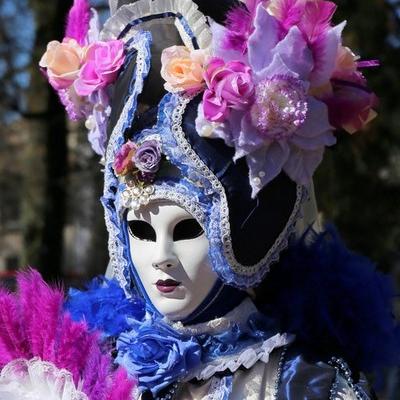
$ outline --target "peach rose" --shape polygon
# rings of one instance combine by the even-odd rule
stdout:
[[[46,52],[42,57],[39,63],[40,67],[46,68],[50,84],[57,90],[69,88],[77,77],[85,54],[85,49],[80,46],[74,39],[66,39],[61,43],[55,40],[48,43]]]
[[[357,69],[357,61],[359,57],[354,54],[349,48],[344,46],[340,46],[337,53],[335,71],[333,77],[337,79],[343,79],[344,77],[348,77],[356,73]]]
[[[204,65],[206,61],[206,52],[203,50],[195,50],[191,51],[184,46],[174,46],[164,49],[161,58],[162,66],[161,75],[166,82],[164,86],[166,90],[173,93],[182,91],[193,92],[201,89],[204,85],[204,80],[203,76],[204,70]]]

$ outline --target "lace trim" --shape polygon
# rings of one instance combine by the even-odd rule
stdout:
[[[145,78],[150,70],[150,53],[149,42],[151,38],[148,33],[142,32],[137,32],[124,38],[128,43],[128,50],[137,50],[136,78],[132,93],[126,102],[119,118],[113,130],[108,143],[106,151],[105,183],[103,197],[103,203],[105,207],[105,220],[107,229],[109,233],[108,245],[110,257],[110,267],[112,271],[112,275],[116,278],[129,297],[129,271],[128,264],[124,256],[124,244],[119,237],[121,233],[117,222],[118,216],[115,209],[115,203],[111,208],[107,204],[108,201],[115,201],[112,188],[117,188],[119,184],[118,180],[114,174],[113,165],[115,155],[124,140],[123,135],[125,130],[131,122],[130,116],[136,108],[138,95],[142,92]]]
[[[221,357],[209,363],[203,364],[198,371],[195,371],[186,377],[185,376],[185,381],[189,381],[194,378],[201,380],[206,380],[213,376],[214,374],[228,370],[233,373],[237,371],[242,366],[249,369],[259,361],[261,361],[268,364],[269,356],[274,349],[285,346],[292,342],[294,340],[294,336],[286,334],[278,334],[257,345],[251,346],[236,354],[229,356]]]
[[[131,29],[138,30],[132,22],[139,21],[143,18],[151,16],[161,15],[162,18],[171,13],[175,15],[175,24],[186,46],[193,49],[192,37],[196,38],[198,46],[203,49],[208,48],[211,43],[212,35],[205,16],[198,10],[198,6],[191,0],[140,0],[134,3],[125,5],[118,9],[106,22],[100,35],[101,40],[107,41],[118,38],[123,31],[131,24]]]
[[[180,333],[188,335],[195,336],[207,333],[208,334],[217,334],[227,330],[234,324],[236,324],[240,326],[247,322],[250,315],[258,311],[251,299],[247,298],[237,307],[223,317],[219,318],[203,323],[187,326],[184,325],[180,322],[174,322],[166,320],[166,322],[170,324],[172,328]]]
[[[179,205],[183,208],[197,220],[202,226],[204,228],[205,219],[205,215],[203,211],[193,199],[193,197],[188,194],[177,192],[175,188],[168,185],[163,186],[161,185],[155,185],[155,193],[150,196],[150,201],[155,200],[169,200]]]
[[[52,363],[43,361],[38,358],[34,358],[30,360],[20,359],[14,360],[6,365],[2,370],[0,374],[0,394],[11,396],[11,399],[27,398],[29,395],[35,398],[47,398],[51,395],[51,399],[68,400],[88,400],[87,395],[76,388],[71,373],[64,369],[59,369]]]
[[[295,225],[301,214],[301,206],[307,196],[307,192],[306,188],[300,185],[297,186],[296,201],[291,214],[285,227],[265,256],[260,261],[253,265],[244,265],[238,262],[234,254],[231,238],[229,215],[229,209],[224,188],[218,179],[213,173],[194,151],[186,138],[182,128],[182,122],[184,113],[188,104],[192,100],[193,96],[178,96],[178,103],[173,112],[172,119],[172,131],[178,144],[182,151],[191,161],[197,171],[211,183],[213,190],[220,196],[220,224],[221,236],[223,244],[224,254],[234,272],[245,277],[251,277],[257,274],[262,269],[261,273],[253,279],[253,285],[259,282],[268,271],[271,264],[278,261],[280,257],[280,252],[288,246],[288,240],[291,235],[296,229]]]

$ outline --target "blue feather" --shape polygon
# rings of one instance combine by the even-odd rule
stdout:
[[[144,318],[145,312],[144,302],[136,296],[128,299],[122,289],[116,281],[110,280],[100,276],[89,283],[86,291],[80,291],[76,289],[70,289],[69,293],[69,297],[65,305],[66,310],[70,313],[72,318],[76,321],[85,320],[88,325],[91,329],[101,331],[105,337],[114,337],[129,329],[128,319],[141,320]]]
[[[299,240],[291,245],[281,259],[280,263],[275,265],[261,286],[257,290],[257,302],[261,310],[278,320],[283,331],[296,334],[297,340],[314,354],[328,358],[332,356],[342,357],[354,368],[368,372],[390,365],[400,365],[400,329],[392,314],[392,304],[395,294],[393,283],[390,278],[377,271],[373,263],[369,260],[348,250],[333,227],[328,227],[324,233],[318,234],[310,230]]]

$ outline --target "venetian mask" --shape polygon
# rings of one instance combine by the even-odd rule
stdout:
[[[217,280],[217,274],[212,270],[208,256],[209,243],[199,222],[185,210],[172,202],[164,201],[154,201],[136,211],[132,209],[127,212],[127,219],[131,259],[138,278],[147,296],[158,312],[172,320],[180,320],[185,318],[197,309],[211,291]]]

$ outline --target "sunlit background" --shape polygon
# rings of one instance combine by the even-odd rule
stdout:
[[[64,18],[73,0],[0,0],[0,280],[11,282],[16,270],[27,265],[36,266],[47,279],[63,279],[70,283],[78,283],[105,271],[107,264],[107,240],[102,211],[99,200],[102,188],[101,166],[88,145],[84,127],[67,122],[63,108],[36,66],[49,41],[63,38]],[[316,190],[319,207],[324,220],[335,222],[349,247],[372,258],[381,270],[391,273],[398,285],[400,278],[400,0],[338,0],[337,22],[346,19],[345,42],[364,59],[379,59],[382,67],[366,71],[370,86],[381,98],[379,117],[364,130],[352,137],[340,132],[338,146],[328,150],[322,166],[316,175]],[[378,389],[384,394],[380,398],[394,400],[400,398],[400,391],[396,389],[399,370],[392,370],[377,378]],[[107,0],[92,1],[105,19],[108,12]]]

